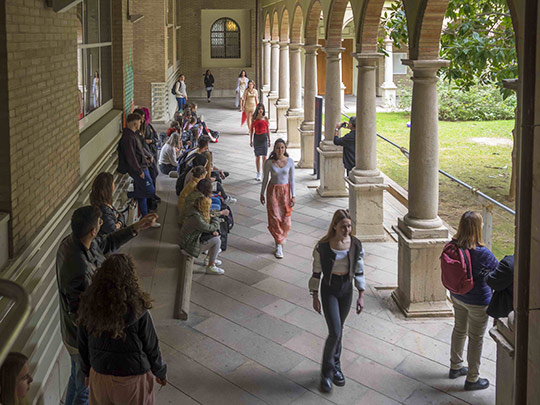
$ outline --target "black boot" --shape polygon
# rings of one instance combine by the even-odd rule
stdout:
[[[345,385],[345,378],[341,370],[336,370],[334,374],[333,383],[335,385],[341,387]]]
[[[323,393],[327,393],[331,392],[332,388],[332,383],[330,378],[322,376],[321,379],[320,385],[320,389]]]

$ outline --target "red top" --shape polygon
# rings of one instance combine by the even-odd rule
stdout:
[[[252,124],[252,128],[255,130],[255,134],[259,135],[267,133],[268,135],[269,131],[269,124],[267,119],[263,118],[264,119],[259,119],[255,120]]]

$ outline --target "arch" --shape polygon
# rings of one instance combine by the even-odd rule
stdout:
[[[280,40],[279,39],[279,20],[277,11],[274,11],[272,17],[272,25],[271,36],[271,40],[276,41]]]
[[[320,19],[321,19],[322,9],[321,4],[319,0],[313,0],[308,9],[304,36],[306,45],[314,45],[318,43],[318,35]]]
[[[327,26],[326,33],[326,47],[330,47],[334,48],[341,47],[342,33],[343,24],[345,13],[349,0],[333,0],[331,4],[330,9],[328,16]]]
[[[270,12],[268,12],[265,14],[264,21],[264,39],[269,40],[271,37],[271,27],[270,16]]]
[[[288,41],[289,39],[289,14],[287,8],[284,8],[282,12],[281,17],[279,35],[279,40],[282,41]]]
[[[291,32],[290,36],[291,42],[296,43],[301,43],[302,39],[303,17],[303,12],[301,7],[298,3],[295,7],[294,12],[291,23]]]
[[[382,11],[384,6],[385,0],[366,0],[363,4],[359,19],[357,26],[357,52],[369,53],[373,53],[377,52],[378,34]]]

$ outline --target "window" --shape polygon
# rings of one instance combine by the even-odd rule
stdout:
[[[240,58],[240,29],[238,25],[234,20],[227,18],[221,18],[213,23],[211,29],[211,58]]]
[[[112,99],[112,64],[111,21],[111,0],[85,0],[77,6],[78,38],[78,75],[79,107],[79,121],[87,116]]]
[[[394,53],[392,54],[393,60],[393,74],[399,75],[403,75],[407,74],[407,66],[402,64],[401,60],[403,59],[407,59],[407,54],[405,53]]]

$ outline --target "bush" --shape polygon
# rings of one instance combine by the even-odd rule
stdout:
[[[439,119],[445,121],[485,121],[515,119],[516,98],[515,93],[505,99],[497,87],[485,85],[475,85],[468,91],[457,89],[444,82],[439,84],[438,88],[439,100]],[[399,108],[410,111],[412,96],[412,89],[404,88],[399,90]]]

